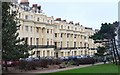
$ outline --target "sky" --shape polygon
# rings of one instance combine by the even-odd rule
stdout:
[[[60,18],[64,20],[65,18],[69,23],[69,21],[73,21],[75,23],[79,22],[82,25],[86,27],[92,27],[94,29],[100,29],[101,25],[101,23],[105,23],[105,22],[109,23],[113,23],[113,22],[118,20],[118,1],[120,0],[29,0],[30,4],[31,7],[33,5],[31,4],[36,4],[41,5],[43,11],[46,15],[50,16],[54,16],[54,18]]]

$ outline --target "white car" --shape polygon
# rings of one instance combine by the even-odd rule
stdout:
[[[68,57],[64,57],[64,59],[70,59]]]
[[[32,58],[35,60],[39,60],[39,58],[37,57]]]
[[[61,57],[59,58],[63,60],[64,58],[65,57]]]
[[[24,59],[27,61],[32,61],[34,59],[31,57],[29,58]]]

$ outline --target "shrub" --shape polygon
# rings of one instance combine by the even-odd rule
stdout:
[[[88,58],[82,58],[74,60],[74,65],[85,64],[94,64],[95,63],[95,59],[90,57]]]
[[[37,60],[27,61],[23,60],[19,62],[19,66],[18,64],[20,70],[26,70],[24,71],[29,70],[33,70],[37,68],[38,67],[44,68],[48,68],[48,65],[60,65],[62,62],[62,60],[58,59],[39,59],[41,60]]]
[[[24,71],[29,70],[35,70],[36,68],[37,66],[38,68],[38,63],[39,65],[38,61],[33,61],[35,60],[31,61],[20,61],[19,65],[18,65],[20,70],[26,70]]]
[[[25,70],[27,63],[26,61],[20,61],[19,65],[18,65],[20,70]]]
[[[38,67],[47,68],[48,62],[46,59],[41,59],[40,61],[39,59],[39,64],[40,66]]]

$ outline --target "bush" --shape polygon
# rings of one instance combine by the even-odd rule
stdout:
[[[56,65],[58,65],[62,63],[62,60],[58,59],[56,59],[52,62]]]
[[[26,61],[20,61],[19,65],[18,65],[20,70],[25,70],[27,63]]]
[[[19,65],[19,69],[24,70],[35,70],[37,66],[36,62],[37,63],[38,62],[32,61],[20,61]]]
[[[27,61],[23,60],[19,62],[19,66],[18,64],[20,70],[26,70],[24,71],[29,70],[33,70],[37,68],[38,67],[44,68],[48,68],[48,65],[60,65],[62,62],[62,60],[58,59],[39,59],[41,60],[37,60]]]
[[[74,65],[85,64],[94,64],[95,63],[95,59],[90,57],[88,58],[82,58],[74,60]]]
[[[43,59],[39,60],[39,64],[38,62],[39,67],[46,68],[47,68],[47,66],[49,62],[45,59]]]

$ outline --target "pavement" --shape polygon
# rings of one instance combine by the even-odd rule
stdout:
[[[43,70],[45,69],[41,70],[40,69],[38,70],[33,70],[29,71],[17,72],[12,72],[8,74],[8,73],[3,74],[6,75],[32,75],[46,73],[50,73],[62,71],[67,70],[81,68],[90,66],[94,66],[91,64],[87,65],[85,65],[73,66],[60,69],[55,69]],[[96,65],[105,64],[103,63],[95,63],[97,64],[93,64]]]

